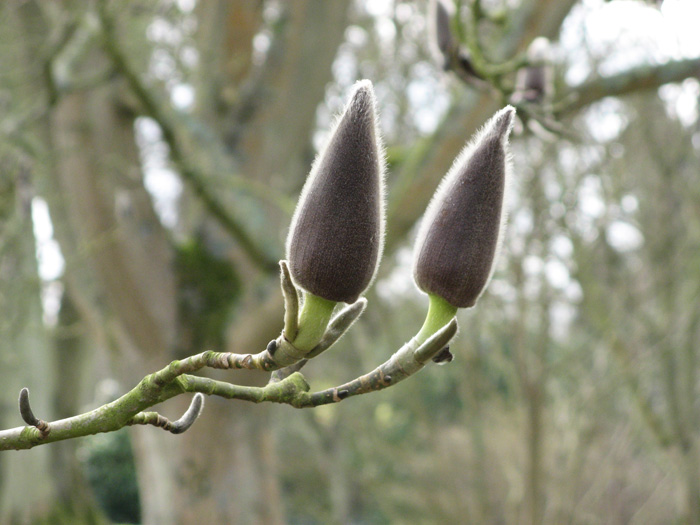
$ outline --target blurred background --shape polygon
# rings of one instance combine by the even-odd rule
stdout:
[[[0,454],[0,523],[282,524],[497,523],[653,524],[700,523],[700,413],[697,399],[700,359],[700,72],[699,3],[695,0],[446,0],[442,7],[422,1],[378,0],[198,0],[3,1],[0,8],[0,429],[22,424],[15,404],[20,387],[29,387],[36,414],[46,420],[67,417],[114,399],[169,361],[209,349],[245,353],[261,351],[281,331],[283,310],[277,271],[293,206],[318,148],[356,79],[369,78],[375,86],[388,159],[386,253],[362,320],[335,348],[303,370],[314,391],[347,381],[377,366],[420,328],[428,303],[411,282],[411,247],[417,223],[438,182],[470,135],[499,107],[515,102],[521,119],[511,139],[514,163],[509,228],[494,279],[476,307],[459,313],[461,332],[453,347],[454,363],[430,367],[397,387],[311,411],[209,398],[202,416],[188,432],[178,437],[149,426]],[[210,375],[243,384],[265,384],[264,374],[235,371]],[[157,409],[177,419],[190,401],[182,396]]]

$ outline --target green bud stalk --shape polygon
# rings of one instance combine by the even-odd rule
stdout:
[[[423,344],[427,339],[449,323],[455,317],[457,312],[457,308],[449,303],[444,299],[436,295],[429,294],[429,310],[423,325],[421,329],[415,338],[418,344]]]
[[[299,319],[299,330],[293,342],[294,346],[299,350],[306,352],[311,351],[320,341],[324,335],[337,302],[327,300],[312,294],[306,293],[304,296],[304,300]]]

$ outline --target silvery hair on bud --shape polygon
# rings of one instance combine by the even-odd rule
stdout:
[[[303,289],[325,299],[349,303],[355,302],[374,278],[383,249],[385,224],[384,201],[384,183],[385,157],[377,121],[375,96],[369,79],[356,82],[350,101],[333,126],[326,144],[315,160],[302,192],[293,217],[286,245],[290,273],[295,283]]]
[[[456,307],[472,307],[490,280],[501,243],[506,220],[504,201],[511,170],[511,162],[508,144],[508,137],[514,122],[515,109],[510,105],[495,114],[463,149],[440,184],[424,215],[415,245],[414,264],[414,278],[419,288],[425,292],[440,296]]]
[[[429,20],[428,24],[429,38],[433,54],[438,62],[445,66],[449,63],[450,57],[456,47],[456,43],[452,33],[451,22],[452,13],[450,9],[443,0],[431,0],[429,7]]]

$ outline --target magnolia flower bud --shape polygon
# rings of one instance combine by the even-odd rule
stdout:
[[[473,66],[470,54],[466,49],[460,48],[459,43],[453,34],[451,26],[454,8],[442,0],[431,0],[428,12],[428,31],[430,48],[435,60],[445,70],[454,70],[463,81],[476,88],[483,89],[487,86],[482,77]]]
[[[433,54],[446,65],[448,64],[451,56],[457,44],[452,34],[451,25],[451,20],[452,14],[446,4],[441,0],[431,0],[429,8],[429,35],[433,50]]]
[[[544,37],[538,37],[529,45],[527,54],[530,65],[519,70],[516,79],[516,88],[513,98],[513,103],[519,103],[523,101],[534,103],[543,101],[551,94],[553,82],[552,75],[552,55],[550,41]]]
[[[415,249],[414,268],[414,278],[419,288],[425,292],[441,297],[454,307],[469,307],[474,305],[491,277],[505,222],[505,214],[502,210],[506,183],[510,170],[510,157],[508,149],[508,137],[514,121],[515,108],[508,106],[494,115],[477,135],[460,153],[449,172],[443,179],[427,209],[419,231]]]
[[[295,211],[287,241],[287,254],[291,276],[297,285],[308,292],[330,301],[354,303],[374,278],[383,247],[384,221],[383,190],[384,155],[376,119],[374,95],[371,82],[364,80],[357,83],[351,99],[332,131],[325,147],[315,160]]]

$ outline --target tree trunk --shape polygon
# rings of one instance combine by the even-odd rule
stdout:
[[[35,194],[41,195],[47,173],[52,173],[47,149],[48,123],[45,114],[38,111],[49,102],[43,60],[46,49],[42,46],[47,33],[46,22],[36,2],[4,4],[0,13],[0,31],[7,42],[14,46],[10,54],[4,49],[4,69],[21,88],[13,92],[13,103],[19,108],[31,108],[38,117],[25,122],[26,141],[18,147],[0,152],[0,163],[3,167],[3,216],[0,222],[10,227],[0,241],[8,253],[0,257],[0,286],[12,304],[1,301],[2,317],[9,325],[0,327],[2,334],[0,345],[2,383],[8,395],[14,398],[21,387],[30,387],[32,405],[38,417],[49,420],[75,414],[86,400],[78,378],[89,359],[78,351],[63,352],[69,348],[61,342],[51,342],[42,318],[43,312],[40,297],[40,287],[32,227],[31,204]],[[84,520],[93,524],[103,520],[86,486],[86,482],[75,454],[78,443],[63,443],[44,450],[36,450],[2,457],[1,479],[6,481],[0,492],[0,523],[14,519],[18,524],[46,518],[54,522],[61,520]],[[10,427],[22,424],[14,401],[3,413],[3,423]]]

